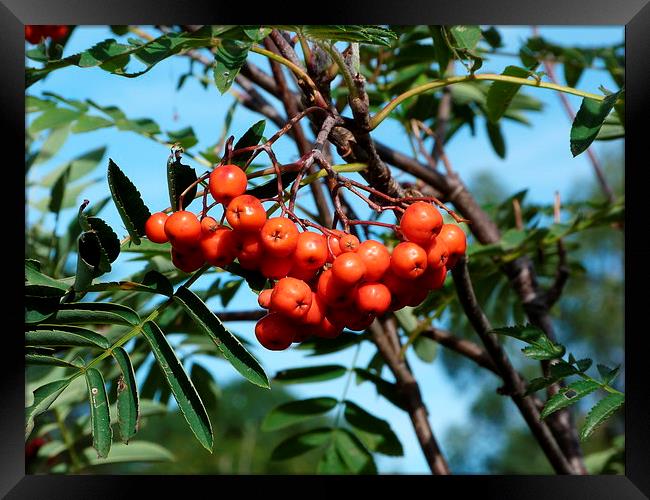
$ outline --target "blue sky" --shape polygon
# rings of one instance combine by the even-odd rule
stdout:
[[[479,122],[475,138],[466,130],[460,131],[447,148],[447,153],[458,173],[467,180],[486,168],[496,173],[510,193],[528,188],[530,201],[549,202],[557,190],[565,197],[577,182],[591,180],[593,173],[586,154],[573,159],[569,150],[570,123],[554,92],[529,88],[528,93],[544,102],[544,112],[529,114],[530,127],[508,121],[503,123],[508,155],[502,160],[494,153],[484,132],[484,124]],[[74,67],[55,72],[29,89],[30,94],[37,95],[46,90],[77,99],[91,99],[102,105],[117,105],[131,118],[149,117],[155,120],[164,132],[192,125],[200,141],[194,150],[198,151],[215,142],[221,133],[225,114],[233,99],[230,95],[221,96],[214,86],[205,89],[194,79],[188,80],[180,92],[176,92],[177,79],[189,68],[187,59],[176,58],[163,62],[141,77],[130,79],[110,75],[97,68],[81,69]],[[135,183],[152,212],[169,206],[165,176],[167,148],[132,133],[109,129],[71,136],[55,158],[34,168],[30,173],[31,179],[44,175],[53,168],[85,152],[104,145],[108,148],[105,164],[110,156]],[[422,386],[431,424],[444,452],[446,431],[450,425],[466,421],[473,393],[459,391],[439,364],[425,364],[411,354],[409,359],[417,379],[427,381]],[[405,446],[405,456],[400,458],[376,457],[380,471],[415,473],[427,473],[428,469],[407,415],[377,396],[372,385],[352,383],[346,396],[389,422]],[[624,37],[624,27],[540,27],[541,35],[555,42],[587,46],[621,42]],[[253,351],[270,375],[284,368],[330,363],[350,365],[355,350],[317,358],[308,358],[294,349],[271,353],[259,347]],[[116,36],[104,27],[83,27],[75,30],[66,49],[66,55],[80,51],[106,38]],[[393,122],[386,119],[373,134],[379,140],[407,153],[411,150],[402,129]],[[292,387],[299,394],[305,397],[326,396],[340,397],[344,383],[340,380]],[[613,89],[617,87],[606,71],[586,70],[578,84],[579,89],[597,93],[600,85]],[[500,27],[506,51],[516,52],[521,41],[531,35],[530,27]],[[237,137],[261,117],[239,106],[229,132]],[[202,357],[199,362],[213,370],[217,381],[222,384],[239,377],[226,363]],[[243,285],[229,306],[229,310],[256,309],[256,297]],[[121,278],[140,269],[137,264],[127,263],[122,256],[115,264],[112,274],[101,277],[102,282]],[[122,236],[126,232],[114,206],[110,203],[100,215]],[[507,57],[496,57],[484,64],[481,71],[500,73],[507,64],[519,64],[518,60]],[[276,152],[281,162],[298,158],[293,144],[288,140],[279,142]],[[86,190],[80,198],[96,201],[110,193],[105,181]],[[622,141],[595,144],[596,154],[602,158],[622,147]],[[231,329],[249,339],[253,338],[252,323],[230,323]],[[371,345],[363,343],[356,365],[365,367],[374,351]],[[43,190],[29,189],[28,198],[35,201],[47,194]],[[75,208],[61,213],[62,225],[77,213]],[[568,96],[575,110],[580,106],[580,97]],[[221,303],[216,299],[208,303],[215,310],[221,310]],[[268,63],[255,56],[255,62],[267,71]],[[186,158],[186,162],[203,172],[206,168]],[[92,175],[100,178],[105,173],[101,168]],[[266,135],[270,136],[275,127],[269,124]],[[35,214],[28,210],[29,221],[34,220]]]

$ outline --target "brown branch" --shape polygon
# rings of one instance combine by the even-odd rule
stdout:
[[[442,475],[450,474],[449,468],[436,440],[428,420],[428,411],[422,399],[418,383],[404,360],[400,356],[399,341],[393,317],[382,322],[374,321],[370,328],[373,341],[395,377],[397,389],[403,400],[411,420],[419,443],[432,473]]]
[[[489,370],[499,376],[500,374],[492,359],[486,351],[474,342],[464,339],[458,337],[449,332],[436,328],[432,328],[422,332],[420,335],[424,336],[461,355],[471,360],[481,367]]]
[[[276,61],[270,60],[272,72],[286,112],[289,118],[295,117],[299,112],[296,102],[286,83],[282,68]],[[319,216],[319,223],[328,227],[330,226],[332,221],[322,188],[322,183],[318,182],[314,182],[309,185]],[[292,128],[292,133],[301,157],[307,154],[311,148],[300,123],[298,123]],[[267,49],[276,52],[279,50],[271,39],[267,38],[263,41]],[[317,169],[314,165],[310,165],[308,169],[308,173],[316,173]]]
[[[452,274],[459,299],[466,315],[498,369],[505,385],[503,392],[509,394],[519,409],[528,426],[556,472],[562,474],[570,474],[574,472],[571,465],[558,445],[546,422],[540,420],[540,414],[533,400],[529,397],[525,397],[525,383],[513,366],[492,331],[490,323],[477,301],[467,267],[466,258],[462,257],[452,270]]]

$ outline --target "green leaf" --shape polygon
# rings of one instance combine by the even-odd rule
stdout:
[[[432,363],[436,357],[437,353],[437,348],[438,344],[430,338],[420,335],[413,341],[413,346],[415,354],[425,363]]]
[[[197,181],[197,177],[195,169],[181,163],[180,158],[176,159],[173,152],[167,163],[167,175],[170,204],[173,211],[179,210],[180,196],[188,187]],[[180,209],[183,210],[189,206],[196,196],[197,188],[195,184],[184,196],[183,201],[183,205]]]
[[[597,364],[597,369],[602,378],[602,382],[606,385],[610,385],[613,380],[615,379],[618,374],[620,369],[620,365],[616,366],[615,368],[611,369],[605,365]]]
[[[180,144],[183,148],[188,149],[192,147],[198,143],[198,140],[194,131],[192,127],[191,126],[183,128],[177,131],[168,131],[167,133],[169,138],[168,142],[172,143],[176,143]]]
[[[25,323],[37,323],[53,315],[58,308],[61,298],[65,293],[62,288],[45,285],[25,285]]]
[[[34,365],[55,366],[59,366],[67,368],[73,368],[78,369],[84,367],[81,363],[74,361],[68,361],[64,359],[46,355],[40,354],[33,354],[29,353],[25,355],[25,360],[26,364]]]
[[[74,303],[64,303],[60,305],[55,316],[48,320],[49,323],[58,324],[107,324],[130,325],[136,325],[141,322],[139,315],[129,307],[121,304],[113,303],[87,302],[78,302]]]
[[[612,393],[606,396],[602,399],[590,410],[580,431],[580,438],[582,442],[588,439],[598,426],[599,426],[612,416],[624,403],[626,397],[622,394]]]
[[[94,347],[102,349],[108,349],[111,345],[107,338],[90,330],[78,327],[62,325],[52,325],[40,324],[37,329],[25,331],[25,345],[30,346],[66,346],[89,347]]]
[[[347,465],[341,456],[336,446],[328,446],[317,464],[317,474],[334,474],[338,475],[345,474],[349,472]]]
[[[326,339],[317,337],[313,337],[302,342],[295,348],[299,350],[307,350],[311,351],[307,356],[318,356],[339,352],[357,344],[362,341],[369,338],[364,334],[359,334],[345,331],[334,339]]]
[[[66,108],[54,107],[56,108],[47,109],[33,121],[29,127],[29,131],[32,133],[36,133],[44,130],[57,128],[68,124],[76,119],[81,115],[80,111]]]
[[[396,33],[391,30],[381,26],[375,25],[302,25],[300,26],[288,26],[289,30],[294,32],[299,31],[305,36],[313,40],[358,42],[368,44],[379,45],[389,47],[392,41],[398,38]]]
[[[261,426],[262,430],[267,431],[271,431],[281,429],[292,425],[327,413],[337,406],[337,399],[329,397],[319,397],[296,401],[292,401],[278,406],[271,410],[266,416]]]
[[[265,130],[266,122],[265,120],[260,120],[250,127],[234,145],[233,150],[241,149],[252,146],[258,145],[262,139]],[[243,167],[253,154],[251,150],[250,152],[244,153],[234,156],[232,163],[243,168]]]
[[[588,380],[579,380],[563,388],[557,393],[548,399],[541,413],[540,418],[543,419],[547,417],[551,414],[563,408],[570,406],[585,396],[598,389],[601,386],[596,382]]]
[[[151,347],[157,362],[184,417],[193,433],[204,448],[211,452],[213,445],[213,435],[210,420],[200,397],[178,358],[162,332],[155,323],[148,321],[143,326],[143,333]]]
[[[67,124],[59,127],[52,129],[45,140],[32,163],[34,165],[47,161],[51,158],[58,152],[65,142],[70,132],[70,128]]]
[[[34,425],[34,418],[47,410],[50,406],[72,382],[73,378],[67,378],[53,381],[38,388],[33,392],[33,404],[25,410],[25,416],[26,420],[25,429],[25,440],[30,435]]]
[[[568,86],[572,87],[576,87],[579,79],[588,64],[587,60],[580,50],[572,48],[565,48],[562,55],[564,60],[563,66],[565,79]]]
[[[343,461],[347,466],[350,471],[356,474],[377,474],[377,469],[372,454],[366,449],[364,445],[356,435],[347,429],[336,429],[334,436],[334,444],[338,451]]]
[[[88,368],[85,373],[88,390],[90,409],[93,445],[99,457],[106,457],[110,450],[112,442],[112,430],[110,424],[110,416],[108,400],[103,378],[100,372],[94,368]]]
[[[83,452],[84,456],[84,462],[92,466],[115,463],[152,462],[158,462],[175,461],[174,456],[166,449],[158,444],[144,441],[135,441],[128,444],[122,443],[117,443],[112,447],[110,452],[106,458],[98,458],[93,448],[88,448]]]
[[[218,398],[221,394],[221,391],[215,382],[213,377],[204,367],[197,363],[193,363],[190,374],[190,378],[199,392],[202,394],[202,398],[205,405],[206,409],[216,409],[218,402]]]
[[[387,381],[375,374],[365,369],[359,368],[355,368],[354,370],[359,380],[373,383],[378,393],[399,408],[406,411],[405,403],[398,392],[395,384]]]
[[[502,133],[500,124],[491,122],[492,121],[486,121],[487,133],[491,144],[496,154],[501,158],[505,158],[506,154],[506,149],[505,140]]]
[[[134,370],[130,359],[126,351],[121,347],[117,347],[110,352],[117,362],[122,373],[117,382],[117,410],[120,433],[122,441],[126,443],[136,434],[139,420],[139,399]]]
[[[476,47],[481,37],[481,30],[479,26],[475,25],[456,25],[451,27],[450,32],[453,36],[456,43],[456,46],[463,49],[472,50]]]
[[[335,379],[344,375],[347,371],[345,367],[340,365],[322,365],[309,367],[286,369],[279,372],[275,375],[274,380],[284,383],[307,383],[320,382]]]
[[[404,451],[400,441],[387,422],[369,413],[352,401],[346,400],[344,416],[347,422],[356,429],[370,435],[372,444],[373,445],[368,447],[374,451],[387,455],[394,456],[403,456]]]
[[[274,461],[284,460],[298,456],[317,448],[323,445],[331,439],[332,433],[332,429],[328,427],[324,427],[306,431],[288,438],[281,442],[272,452],[270,459]]]
[[[49,211],[57,215],[61,210],[66,187],[70,173],[70,168],[68,165],[61,173],[52,187],[48,207]]]
[[[521,350],[525,355],[534,359],[541,360],[560,358],[565,354],[565,347],[559,344],[555,344],[548,339],[542,330],[532,325],[522,325],[524,326],[505,327],[492,330],[493,333],[510,336],[531,345]]]
[[[522,85],[506,82],[498,81],[494,81],[490,86],[488,91],[486,100],[487,112],[487,117],[491,122],[496,123],[504,114],[510,105]],[[530,72],[526,69],[511,65],[506,67],[501,75],[524,78],[528,77]]]
[[[585,151],[597,136],[605,120],[613,108],[622,91],[620,91],[607,96],[601,101],[584,97],[581,106],[573,122],[570,137],[570,141],[571,151],[574,157]]]
[[[214,77],[217,88],[223,94],[228,91],[246,60],[251,43],[227,39],[221,42],[216,51],[215,58]]]
[[[85,114],[77,119],[73,124],[70,130],[74,133],[81,133],[93,131],[102,128],[113,126],[114,122],[98,116],[93,116]]]
[[[148,219],[152,215],[150,211],[144,203],[138,190],[129,179],[113,161],[109,158],[108,175],[108,182],[112,197],[121,218],[134,244],[138,245],[141,237],[145,235],[145,225]]]
[[[270,388],[268,377],[259,363],[237,339],[223,324],[219,319],[206,305],[200,298],[186,287],[180,286],[174,296],[175,301],[187,312],[201,330],[210,337],[220,351],[236,370],[252,383],[261,387]]]
[[[166,296],[171,297],[174,293],[172,285],[169,280],[162,274],[156,270],[152,270],[147,272],[143,278],[141,283],[130,281],[126,281],[99,283],[89,286],[86,291],[98,292],[99,291],[134,291],[160,294]]]
[[[447,43],[443,34],[444,26],[428,26],[433,39],[433,45],[437,62],[438,62],[440,77],[443,78],[448,65],[453,56],[452,52]]]
[[[38,184],[45,187],[51,186],[66,170],[69,170],[69,175],[66,182],[71,183],[82,178],[87,175],[95,169],[105,154],[107,147],[100,147],[87,152],[60,166],[55,169],[50,173],[39,180]]]

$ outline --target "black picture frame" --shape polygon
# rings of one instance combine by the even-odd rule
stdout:
[[[285,482],[289,479],[296,491],[312,495],[318,486],[315,482],[332,483],[326,491],[334,495],[351,485],[403,491],[407,482],[409,489],[421,487],[440,498],[442,488],[461,498],[512,498],[631,499],[650,497],[650,412],[644,360],[647,356],[643,344],[647,329],[643,313],[646,300],[641,287],[648,274],[646,260],[650,254],[645,242],[644,175],[647,170],[647,140],[644,136],[650,101],[645,89],[650,89],[650,6],[647,0],[525,0],[387,1],[379,0],[320,4],[320,11],[305,14],[305,2],[278,2],[256,7],[246,2],[144,0],[132,1],[26,0],[0,0],[0,59],[4,130],[2,151],[5,175],[15,169],[17,186],[10,189],[14,199],[4,198],[5,209],[14,214],[24,210],[25,200],[19,190],[25,179],[18,167],[25,159],[19,146],[24,140],[24,24],[162,24],[169,21],[184,24],[296,23],[329,24],[456,24],[625,25],[626,45],[626,91],[625,190],[626,194],[625,239],[625,388],[626,476],[467,476],[435,477],[421,476],[339,477],[292,477],[258,476],[254,478],[217,476],[66,476],[26,475],[24,463],[24,381],[23,346],[19,328],[4,327],[3,344],[10,350],[3,358],[5,368],[0,391],[1,460],[0,493],[8,498],[117,498],[134,496],[135,487],[146,493],[199,492],[204,488],[216,495],[232,486],[255,492],[256,486],[250,481],[275,483],[279,494],[287,493]],[[19,293],[3,300],[4,318],[18,313]],[[5,266],[18,287],[21,266]]]

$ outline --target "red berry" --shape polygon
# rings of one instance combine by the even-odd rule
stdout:
[[[201,224],[195,215],[188,211],[176,211],[167,218],[164,228],[165,233],[173,246],[180,249],[185,248],[194,247],[198,245],[202,230]]]
[[[430,203],[419,201],[410,205],[405,211],[400,222],[400,230],[408,240],[417,244],[426,246],[441,230],[443,223],[443,218],[439,211]]]
[[[165,224],[168,218],[167,214],[163,212],[158,212],[151,215],[147,220],[145,224],[145,234],[149,240],[155,243],[165,243],[169,240],[165,232]]]
[[[227,204],[234,198],[244,194],[246,190],[248,181],[247,177],[244,171],[236,165],[224,165],[214,169],[209,176],[209,190],[216,202]]]

